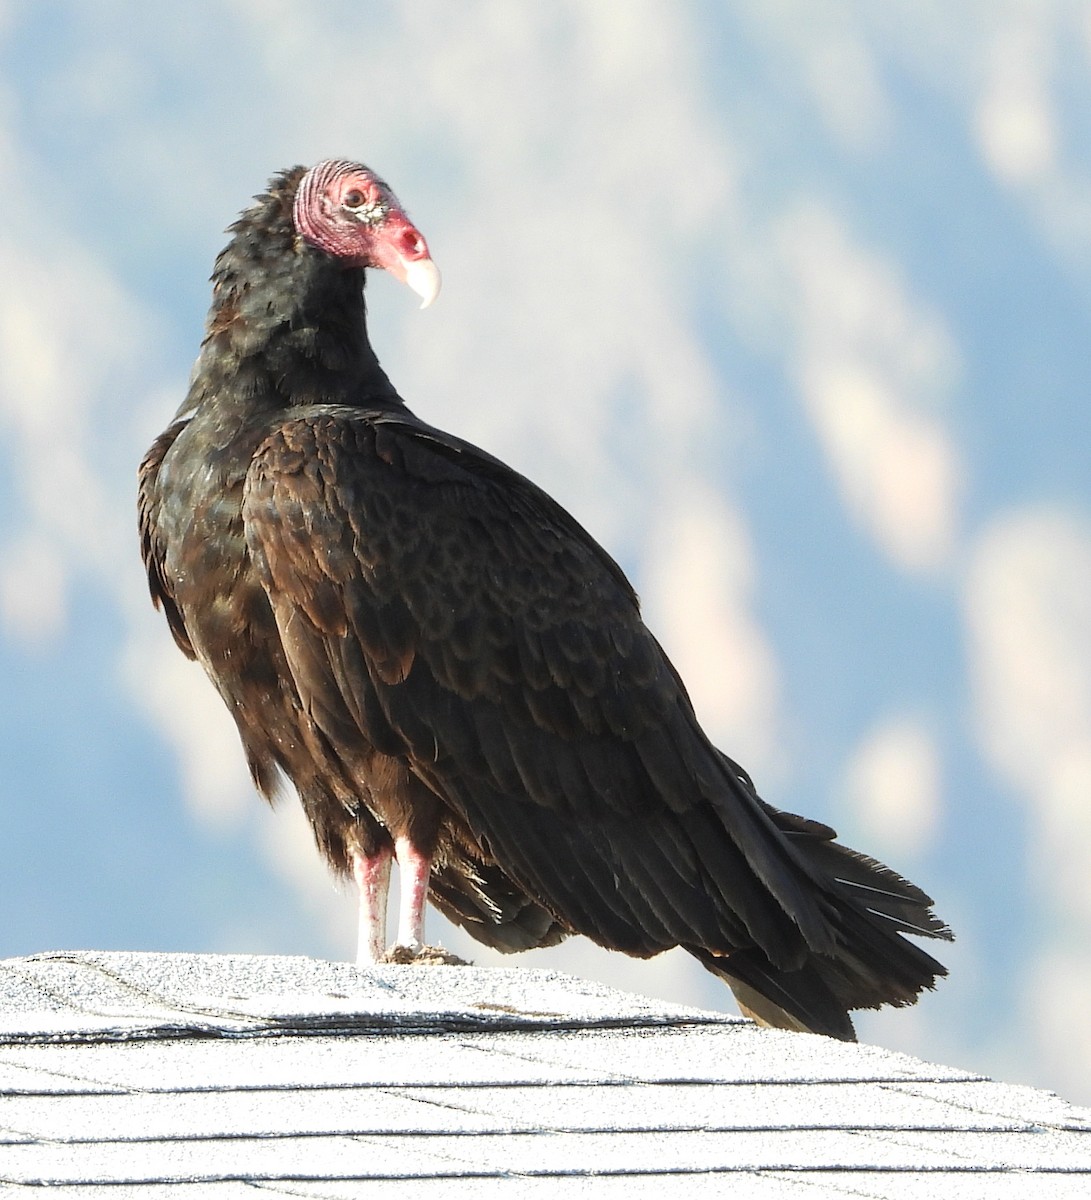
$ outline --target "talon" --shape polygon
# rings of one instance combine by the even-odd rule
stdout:
[[[390,947],[379,961],[384,964],[433,966],[434,965],[459,966],[468,966],[472,964],[440,946],[419,945],[415,947],[397,944]]]

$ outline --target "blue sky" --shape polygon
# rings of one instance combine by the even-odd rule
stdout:
[[[292,802],[270,815],[250,791],[232,727],[199,670],[182,660],[146,599],[134,532],[135,464],[181,400],[207,302],[207,277],[226,226],[275,169],[332,155],[361,158],[389,180],[428,239],[445,279],[442,298],[424,314],[388,279],[370,287],[373,338],[388,371],[419,415],[486,446],[553,492],[619,558],[642,594],[647,619],[687,680],[706,728],[752,772],[770,802],[832,822],[848,843],[882,857],[927,888],[957,933],[948,981],[916,1009],[862,1019],[864,1038],[1090,1101],[1091,891],[1091,510],[1088,346],[1091,320],[1091,5],[1070,3],[831,3],[439,3],[194,3],[161,16],[140,5],[105,0],[98,5],[0,3],[0,167],[4,180],[0,319],[0,862],[5,898],[4,955],[67,947],[267,951],[348,957],[354,937],[352,900],[329,881]],[[680,955],[638,964],[578,944],[527,958],[655,994],[730,1007],[721,986]]]

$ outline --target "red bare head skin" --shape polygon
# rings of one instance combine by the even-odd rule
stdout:
[[[424,237],[412,224],[389,186],[365,165],[344,160],[325,160],[308,170],[300,180],[294,201],[293,220],[298,233],[308,242],[348,266],[385,269],[419,295],[425,308],[435,299],[440,287],[440,274],[431,259]]]

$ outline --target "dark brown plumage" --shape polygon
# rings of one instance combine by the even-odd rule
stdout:
[[[903,934],[950,937],[920,890],[876,862],[838,844],[831,829],[765,805],[743,770],[711,745],[697,722],[682,682],[641,619],[637,599],[621,570],[576,521],[538,488],[483,451],[423,423],[408,411],[380,367],[366,337],[363,269],[383,266],[431,300],[439,283],[425,244],[384,183],[360,165],[336,161],[281,173],[232,228],[233,239],[217,260],[207,332],[186,402],[141,465],[140,528],[151,591],[183,652],[201,661],[238,725],[255,783],[271,797],[281,772],[293,781],[327,861],[361,887],[361,961],[385,950],[385,897],[391,859],[399,861],[406,895],[398,941],[419,952],[424,896],[485,944],[507,951],[552,944],[572,932],[640,957],[680,944],[732,986],[744,1010],[769,1024],[852,1038],[849,1009],[909,1003],[945,969]]]

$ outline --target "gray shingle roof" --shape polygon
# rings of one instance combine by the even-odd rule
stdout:
[[[743,1197],[1052,1198],[1091,1197],[1091,1114],[1034,1089],[1009,1086],[877,1048],[758,1029],[748,1022],[654,1002],[541,970],[395,966],[374,970],[297,958],[64,952],[0,962],[0,1185],[16,1195],[47,1185],[75,1189],[75,1194],[181,1200],[278,1195],[319,1198],[371,1197],[382,1180],[401,1198],[443,1197]]]

